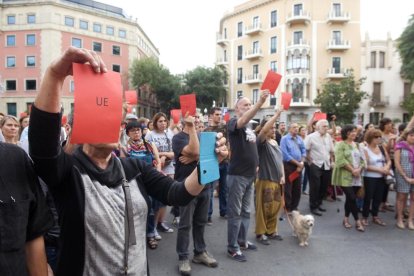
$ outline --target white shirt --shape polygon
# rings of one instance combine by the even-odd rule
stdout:
[[[334,149],[331,136],[327,133],[323,136],[317,131],[308,135],[305,139],[305,147],[308,153],[313,164],[314,164],[320,168],[324,166],[325,171],[330,169],[330,154],[333,153]]]

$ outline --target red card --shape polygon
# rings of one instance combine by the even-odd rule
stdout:
[[[194,116],[196,115],[196,95],[194,94],[189,94],[185,95],[180,95],[180,104],[183,118],[188,111],[189,113],[189,115]]]
[[[225,122],[228,122],[230,119],[230,114],[227,112],[226,112],[223,119],[224,119]]]
[[[119,141],[120,125],[122,118],[122,91],[121,78],[119,73],[111,71],[104,73],[96,73],[92,70],[90,65],[73,63],[73,75],[75,84],[74,99],[74,122],[71,140],[72,143],[76,144],[91,143],[89,144],[106,143],[115,143]]]
[[[172,109],[170,112],[174,122],[176,125],[180,120],[181,110],[179,109]]]
[[[61,125],[63,126],[67,124],[67,116],[65,115],[63,115],[61,121]]]
[[[128,105],[127,108],[127,114],[130,113],[132,113],[132,106]]]
[[[130,91],[125,91],[125,99],[128,104],[135,105],[138,103],[137,94],[138,93],[134,90],[128,90]]]
[[[268,89],[270,93],[270,94],[274,95],[275,92],[280,83],[282,76],[279,74],[278,74],[271,70],[269,70],[265,79],[261,87],[261,90],[265,90]]]
[[[327,118],[327,114],[325,113],[319,112],[315,112],[314,114],[313,121],[314,121],[323,120],[321,119],[326,120]]]
[[[289,178],[289,182],[291,183],[295,181],[299,176],[299,174],[296,170],[290,174],[288,178]]]
[[[288,110],[290,106],[292,97],[292,94],[287,92],[283,92],[285,93],[281,93],[281,105],[283,106],[284,110]]]

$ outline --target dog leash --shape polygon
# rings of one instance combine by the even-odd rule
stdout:
[[[283,204],[283,208],[285,212],[288,222],[292,230],[293,232],[294,230],[294,228],[292,223],[288,212],[286,208],[285,204]],[[284,189],[282,188],[284,188],[281,184],[282,192],[282,197],[284,203]]]

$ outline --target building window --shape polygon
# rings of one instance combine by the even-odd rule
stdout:
[[[88,21],[82,20],[81,21],[80,19],[79,24],[80,29],[87,30],[88,30]]]
[[[370,65],[371,68],[376,68],[376,52],[374,51],[372,51],[370,55],[371,56]]]
[[[381,52],[383,51],[379,52],[379,68],[385,68],[385,52]]]
[[[6,39],[7,39],[6,45],[9,46],[16,46],[16,39],[15,35],[7,35]]]
[[[259,18],[260,17],[256,16],[254,17],[253,18],[253,28],[258,28],[259,26]]]
[[[16,67],[16,58],[13,56],[8,56],[6,59],[6,67],[8,68],[12,68]]]
[[[303,36],[303,32],[301,31],[295,31],[293,34],[293,40],[294,44],[293,42],[294,45],[298,45],[302,44]]]
[[[69,85],[69,89],[70,93],[73,93],[74,91],[74,81],[72,80],[70,80]]]
[[[101,33],[102,29],[102,28],[101,24],[97,23],[94,23],[93,26],[93,31],[99,33]]]
[[[237,49],[237,60],[242,60],[243,58],[243,46],[241,45],[239,45]]]
[[[74,27],[74,19],[73,17],[65,16],[65,25],[67,26]]]
[[[339,57],[333,57],[332,60],[332,67],[333,69],[335,74],[339,74],[341,71],[340,66],[341,68],[341,58]]]
[[[106,29],[106,34],[109,35],[114,35],[114,27],[111,26],[107,26]]]
[[[6,80],[6,91],[15,91],[17,88],[17,81],[15,80]]]
[[[252,94],[253,98],[252,100],[252,104],[256,104],[258,100],[259,96],[259,90],[257,89],[253,89]]]
[[[243,92],[241,91],[237,91],[237,99],[239,99],[243,97]]]
[[[35,58],[35,56],[27,56],[26,59],[26,67],[35,67],[36,63]]]
[[[121,68],[120,65],[114,64],[112,66],[112,71],[120,73],[121,72]]]
[[[26,80],[25,83],[25,87],[26,89],[25,88],[26,91],[33,90],[37,90],[36,80]]]
[[[227,39],[227,28],[224,28],[223,32],[224,34],[224,39]]]
[[[113,45],[112,50],[112,54],[114,55],[118,55],[118,57],[121,53],[121,49],[120,46]]]
[[[26,45],[29,46],[34,46],[36,43],[36,39],[35,34],[30,34],[26,35]]]
[[[93,51],[98,52],[102,52],[102,43],[98,42],[93,42]]]
[[[333,31],[332,34],[332,39],[335,45],[341,45],[341,31]]]
[[[270,27],[273,28],[271,27],[276,27],[277,25],[277,11],[275,10],[273,11],[271,11],[270,22]]]
[[[333,8],[334,16],[339,17],[341,16],[341,4],[339,3],[333,3]]]
[[[308,70],[310,66],[309,67],[310,61],[310,57],[299,50],[297,49],[295,50],[294,50],[293,54],[289,55],[287,61],[287,70],[291,73],[300,73],[301,71]]]
[[[252,51],[253,49],[253,54],[255,54],[259,53],[259,41],[254,41],[253,43],[253,47]]]
[[[72,42],[71,45],[78,48],[82,48],[82,40],[78,38],[72,38]]]
[[[7,113],[10,115],[17,116],[17,107],[16,103],[7,103]]]
[[[273,37],[271,37],[270,44],[270,53],[273,54],[277,52],[277,37],[275,36]]]
[[[120,38],[126,38],[126,31],[122,29],[119,29],[118,33]]]
[[[373,86],[372,101],[375,102],[380,102],[381,100],[381,82],[373,82]]]
[[[238,84],[242,83],[243,75],[243,70],[242,68],[238,68],[237,71],[237,82]]]
[[[300,80],[297,78],[295,78],[292,83],[292,101],[295,102],[303,102],[304,96],[304,89],[306,82],[306,81],[304,78],[301,83]]]
[[[28,14],[27,17],[27,23],[30,24],[35,24],[36,22],[36,15],[34,14]]]
[[[253,65],[253,79],[258,79],[259,73],[259,66],[256,64],[257,65]]]
[[[277,62],[275,61],[271,61],[270,64],[270,70],[274,71],[272,72],[277,72]]]
[[[295,4],[293,8],[294,8],[294,16],[299,16],[303,14],[303,5],[301,4]]]
[[[237,26],[237,36],[240,37],[243,35],[243,22],[239,22]]]
[[[7,18],[7,23],[8,25],[12,25],[16,24],[16,19],[15,15],[8,15]]]

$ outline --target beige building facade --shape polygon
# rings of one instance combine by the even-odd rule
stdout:
[[[279,96],[281,92],[288,92],[292,94],[292,102],[289,111],[283,113],[281,120],[306,123],[318,108],[313,102],[317,95],[321,91],[323,82],[331,80],[340,80],[346,76],[348,70],[353,69],[356,78],[360,77],[361,44],[360,29],[360,1],[356,0],[252,0],[235,7],[233,12],[224,15],[220,22],[220,28],[217,34],[217,60],[216,64],[224,67],[229,76],[226,85],[228,92],[226,103],[231,110],[237,98],[243,96],[250,98],[254,104],[258,99],[261,85],[268,71],[273,70],[282,75],[281,83],[274,97],[269,100],[255,118],[259,119],[272,112],[273,106],[280,102]]]
[[[16,115],[29,110],[34,98],[39,91],[41,79],[48,65],[66,49],[70,46],[80,47],[93,50],[102,56],[109,69],[121,73],[124,90],[130,90],[129,84],[128,71],[133,60],[148,57],[159,58],[159,51],[135,19],[128,17],[121,8],[116,7],[90,0],[0,0],[0,75],[0,112]],[[144,94],[141,98],[140,105],[135,108],[135,113],[140,116],[152,116],[158,106],[153,96]],[[73,98],[74,84],[72,78],[67,78],[63,87],[64,94],[62,103],[66,113],[70,111],[73,106]]]

